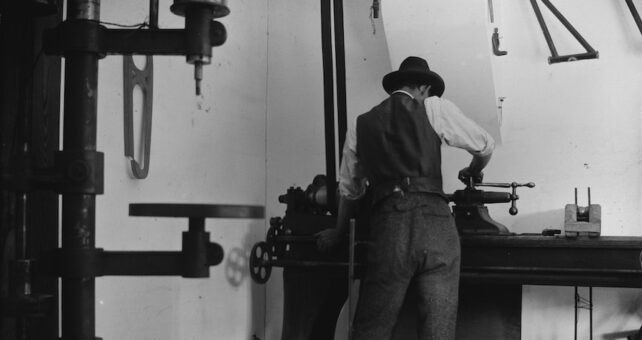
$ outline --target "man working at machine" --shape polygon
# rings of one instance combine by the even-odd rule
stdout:
[[[460,255],[459,236],[442,187],[441,160],[441,143],[464,149],[474,155],[470,165],[459,172],[459,179],[465,182],[470,180],[481,181],[483,168],[487,165],[494,148],[494,141],[490,135],[462,113],[452,102],[441,98],[445,88],[442,78],[430,70],[426,61],[418,57],[408,57],[401,64],[399,70],[387,74],[383,79],[383,87],[390,96],[370,111],[357,117],[356,122],[348,130],[343,152],[339,183],[340,197],[336,228],[325,230],[317,234],[317,245],[322,250],[336,245],[347,233],[347,225],[355,209],[356,201],[364,196],[367,186],[370,193],[372,209],[369,217],[370,241],[366,274],[361,284],[360,294],[353,326],[353,340],[390,339],[409,286],[417,288],[419,319],[418,338],[440,340],[454,339],[457,309]]]

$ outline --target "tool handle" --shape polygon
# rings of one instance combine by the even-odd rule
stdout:
[[[536,186],[533,182],[523,183],[519,183],[513,182],[511,183],[475,183],[474,186],[493,187],[509,188],[524,187],[532,188]]]

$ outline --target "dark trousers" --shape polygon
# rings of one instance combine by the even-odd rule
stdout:
[[[368,267],[360,289],[360,293],[353,326],[353,340],[363,340],[390,339],[409,286],[416,288],[418,314],[418,339],[445,340],[454,339],[458,299],[460,252],[459,236],[447,202],[439,195],[420,193],[405,193],[404,195],[396,194],[380,202],[374,207],[370,222],[370,236],[372,243],[368,252]]]

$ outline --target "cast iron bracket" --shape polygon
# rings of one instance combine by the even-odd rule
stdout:
[[[41,190],[44,191],[53,191],[59,193],[100,194],[104,194],[104,155],[102,152],[83,150],[77,151],[59,151],[55,152],[54,167],[31,170],[30,166],[25,167],[22,173],[2,174],[2,188],[8,190],[26,192]]]
[[[599,57],[599,52],[593,49],[591,46],[553,4],[548,0],[541,0],[565,27],[586,50],[586,52],[584,53],[565,55],[560,56],[557,51],[541,12],[536,0],[531,0],[531,3],[551,53],[551,55],[548,59],[549,64],[572,61],[587,59],[595,59]]]
[[[44,260],[49,261],[45,267],[52,270],[46,274],[57,277],[68,278],[93,278],[103,276],[180,276],[186,278],[202,278],[209,277],[209,267],[220,264],[224,256],[224,249],[217,243],[209,242],[210,233],[205,231],[205,219],[213,217],[222,218],[263,218],[265,208],[258,206],[222,205],[188,204],[130,204],[130,216],[171,217],[187,217],[189,221],[188,231],[182,233],[182,251],[107,251],[98,248],[90,249],[71,249],[65,248],[53,250]]]
[[[183,55],[200,52],[188,50],[186,42],[187,35],[184,29],[109,29],[95,21],[85,20],[64,21],[55,28],[45,31],[43,42],[43,48],[46,53],[54,55],[64,55],[71,52],[93,52],[102,58],[109,54],[174,55]],[[227,35],[225,27],[219,21],[211,21],[210,25],[211,47],[220,46],[225,42]]]

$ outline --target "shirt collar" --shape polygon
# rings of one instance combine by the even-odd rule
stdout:
[[[390,95],[397,94],[395,93],[400,93],[408,95],[411,99],[414,99],[414,96],[408,92],[403,90],[395,90],[397,91],[393,91]]]

